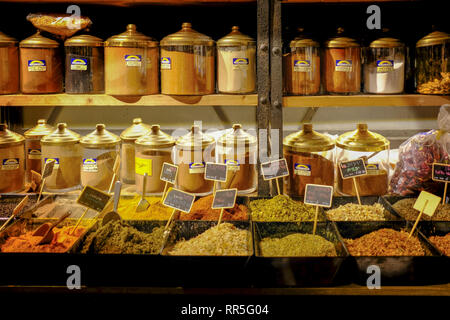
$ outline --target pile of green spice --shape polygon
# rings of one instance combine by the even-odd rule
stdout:
[[[270,199],[259,199],[250,202],[249,207],[251,211],[251,216],[254,221],[313,221],[315,216],[315,207],[303,203],[298,201],[295,201],[284,195],[278,195]],[[323,216],[319,213],[318,219],[320,222],[324,220]]]
[[[158,254],[163,244],[163,239],[164,227],[155,227],[150,234],[139,231],[125,222],[123,221],[112,221],[88,235],[84,242],[81,252],[84,253],[107,254]]]
[[[337,256],[335,247],[333,243],[318,235],[294,233],[281,238],[272,238],[274,237],[263,238],[260,243],[260,248],[262,256],[279,257],[310,257]]]
[[[399,214],[401,216],[406,220],[411,221],[415,221],[420,213],[419,211],[414,209],[413,207],[417,199],[415,198],[406,198],[398,201],[392,206]],[[446,221],[450,221],[450,204],[444,204],[440,203],[433,216],[431,217],[425,214],[422,215],[421,220]]]

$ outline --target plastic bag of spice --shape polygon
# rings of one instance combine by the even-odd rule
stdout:
[[[432,166],[433,162],[447,163],[449,161],[450,141],[450,105],[443,105],[440,110],[437,121],[439,129],[426,132],[418,133],[407,140],[399,147],[399,161],[396,166],[390,184],[391,192],[401,195],[408,195],[417,193],[421,191],[437,192],[442,187],[440,183],[432,181]]]
[[[26,19],[31,22],[35,28],[63,37],[61,38],[67,38],[73,35],[78,31],[86,28],[92,24],[92,21],[87,17],[79,16],[75,16],[68,14],[51,14],[38,13],[34,14],[29,14]]]

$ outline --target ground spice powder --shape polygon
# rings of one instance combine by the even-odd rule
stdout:
[[[337,256],[335,247],[333,243],[318,235],[294,233],[280,238],[272,237],[263,238],[260,243],[261,254],[264,256],[279,257],[293,257],[324,256]]]
[[[133,198],[121,198],[119,202],[118,213],[121,215],[122,219],[129,220],[167,220],[171,217],[172,209],[163,205],[161,202],[161,198],[157,197],[144,197],[150,204],[147,210],[140,212],[136,212],[136,208],[142,196],[137,195]]]
[[[189,213],[181,213],[179,219],[182,220],[210,220],[217,221],[220,216],[220,209],[211,209],[214,197],[215,196],[211,195],[199,199],[195,201]],[[222,220],[226,221],[233,220],[248,220],[248,210],[246,206],[241,204],[235,204],[234,208],[228,209],[224,209]]]

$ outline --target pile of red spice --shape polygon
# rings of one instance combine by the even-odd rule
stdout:
[[[212,209],[213,195],[203,197],[194,202],[190,213],[181,213],[179,219],[182,220],[205,220],[214,221],[219,219],[220,215],[220,209]],[[229,209],[225,209],[223,214],[222,221],[239,220],[248,220],[248,208],[244,205],[240,204],[236,204],[233,208]]]

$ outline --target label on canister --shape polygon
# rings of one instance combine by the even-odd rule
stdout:
[[[311,64],[310,60],[294,60],[294,71],[297,72],[311,72]]]
[[[240,165],[239,160],[235,160],[225,159],[225,164],[227,165],[227,169],[233,171],[239,171],[240,169]]]
[[[348,59],[346,60],[336,60],[335,69],[335,71],[346,72],[352,72],[352,60]]]
[[[40,160],[41,158],[42,152],[41,154],[41,149],[33,149],[29,148],[27,153],[28,155],[28,159],[33,160]]]
[[[83,172],[98,172],[98,168],[97,159],[95,158],[83,158],[83,163],[82,168]]]
[[[59,158],[44,158],[44,162],[46,163],[52,161],[56,162],[54,164],[54,169],[58,169],[59,167]]]
[[[149,175],[147,176],[152,176],[152,159],[145,159],[137,157],[135,159],[135,172],[140,175],[144,175],[146,173]]]
[[[171,58],[169,57],[161,57],[161,69],[164,70],[171,70]]]
[[[249,63],[249,59],[247,58],[233,58],[232,62],[233,66],[233,70],[247,70],[248,68]]]
[[[294,174],[302,176],[311,176],[311,166],[306,164],[295,163],[294,168]]]
[[[46,61],[44,60],[28,60],[28,71],[31,72],[45,72],[46,70]]]
[[[127,66],[130,67],[141,67],[142,63],[142,56],[140,55],[125,55],[125,61]]]
[[[378,175],[380,172],[380,167],[379,163],[373,163],[371,164],[366,164],[366,168],[368,176],[369,175]]]
[[[70,67],[71,70],[82,71],[86,71],[87,69],[88,63],[87,59],[83,58],[71,58]]]
[[[394,69],[394,61],[392,60],[377,60],[376,64],[377,66],[377,73],[381,73],[392,72]]]
[[[189,165],[189,173],[192,174],[196,174],[198,173],[203,174],[205,171],[205,162],[191,162]]]
[[[19,158],[9,158],[7,159],[2,159],[2,163],[1,170],[6,170],[10,171],[11,170],[15,170],[19,169],[20,165]]]

